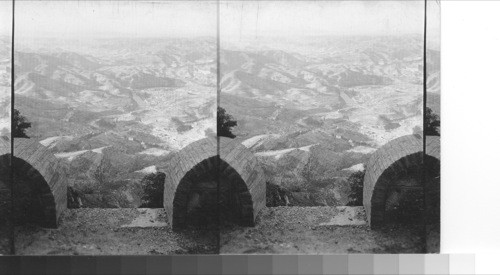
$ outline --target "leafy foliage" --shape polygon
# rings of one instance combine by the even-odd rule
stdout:
[[[432,109],[428,107],[426,107],[425,112],[425,123],[424,127],[425,127],[424,131],[425,135],[432,136],[439,136],[440,134],[440,117],[432,111]]]
[[[67,193],[67,207],[71,209],[76,208],[80,208],[81,204],[81,200],[79,196],[79,192],[72,187],[70,186],[68,186]]]
[[[217,107],[217,135],[220,136],[231,138],[235,138],[236,137],[232,132],[232,128],[238,125],[237,124],[237,123],[231,115],[227,114],[225,109],[221,107]]]
[[[347,206],[362,206],[363,204],[363,184],[365,173],[364,169],[363,171],[358,171],[351,174],[347,180],[348,182],[351,187],[351,192],[349,196],[350,201]]]
[[[153,173],[146,176],[142,179],[141,184],[143,187],[144,194],[142,200],[143,201],[140,207],[149,208],[163,208],[163,201],[164,183],[166,175],[160,172],[156,172],[158,173]]]
[[[29,138],[26,133],[25,130],[31,127],[31,123],[27,121],[26,117],[22,116],[19,111],[20,110],[14,109],[13,116],[13,122],[12,129],[13,137],[18,138]]]
[[[287,206],[287,191],[278,185],[266,181],[266,206],[269,207],[283,206]]]

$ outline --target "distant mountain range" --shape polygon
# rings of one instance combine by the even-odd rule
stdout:
[[[299,203],[310,205],[346,205],[349,189],[344,180],[354,172],[360,170],[373,151],[396,137],[421,131],[423,102],[422,75],[422,38],[413,36],[400,37],[312,37],[308,39],[263,39],[237,44],[226,43],[223,38],[220,54],[221,92],[219,97],[221,106],[238,121],[238,125],[233,131],[239,140],[257,155],[271,183],[295,190]],[[60,158],[67,160],[73,188],[83,197],[82,206],[103,205],[121,207],[139,206],[137,185],[146,172],[159,171],[168,160],[171,152],[179,150],[195,140],[215,135],[215,119],[217,99],[216,66],[217,51],[215,38],[196,38],[192,39],[98,39],[85,41],[73,40],[21,40],[16,43],[16,98],[15,107],[33,123],[27,135],[40,140]],[[118,172],[112,179],[120,188],[111,188],[115,203],[110,203],[102,196],[98,198],[89,191],[95,189],[95,171],[107,159]],[[10,42],[2,38],[0,62],[1,79],[0,110],[9,110],[8,86],[10,82]],[[439,51],[428,49],[428,98],[432,99],[435,109],[439,109]],[[0,125],[8,125],[8,114],[1,114]]]
[[[253,41],[243,41],[238,44],[224,43],[221,52],[221,106],[239,122],[233,133],[260,158],[270,182],[297,192],[296,197],[303,197],[305,192],[310,198],[300,200],[307,205],[342,205],[348,203],[347,196],[350,191],[345,185],[345,179],[354,172],[361,170],[372,152],[389,141],[403,135],[421,132],[423,120],[423,40],[419,37],[413,36],[391,37],[313,37],[306,39],[257,38]],[[429,91],[439,98],[439,52],[429,49]]]
[[[5,36],[1,36],[0,39],[0,135],[6,134],[10,132],[10,120],[11,98],[11,57],[11,42],[10,38]]]
[[[146,174],[158,171],[168,161],[170,152],[178,150],[198,139],[215,135],[216,94],[216,57],[215,38],[198,38],[194,39],[155,39],[151,40],[119,39],[99,39],[87,41],[65,40],[50,41],[46,40],[20,41],[16,46],[16,79],[15,86],[16,98],[15,107],[33,123],[27,134],[32,138],[38,139],[52,150],[57,157],[66,160],[73,194],[82,207],[137,207],[141,204],[139,183]],[[96,178],[106,179],[105,186],[100,182]],[[95,176],[102,170],[107,175]]]

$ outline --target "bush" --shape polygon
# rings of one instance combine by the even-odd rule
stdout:
[[[149,208],[163,208],[163,201],[164,183],[166,175],[161,172],[156,172],[158,173],[153,173],[146,176],[141,180],[141,185],[143,189],[144,194],[142,199],[142,203],[140,207]]]
[[[440,117],[432,111],[432,109],[428,107],[426,107],[425,112],[425,125],[424,134],[428,136],[439,136],[440,134]]]
[[[351,192],[349,196],[349,201],[348,206],[362,206],[363,204],[363,183],[365,174],[365,170],[361,171],[358,171],[351,174],[347,180],[349,185],[351,188]]]
[[[231,115],[227,114],[225,109],[218,106],[217,111],[217,135],[220,136],[231,138],[235,138],[236,137],[232,132],[232,128],[238,125],[237,124],[237,123]]]
[[[79,201],[80,196],[78,192],[70,186],[68,186],[67,191],[67,207],[70,208],[80,208],[80,199]]]
[[[286,190],[275,184],[274,183],[266,182],[266,207],[286,206],[287,204],[286,194]]]
[[[13,120],[12,131],[13,137],[20,138],[29,138],[27,134],[26,135],[25,130],[31,127],[31,123],[27,121],[26,117],[22,116],[18,110],[14,108],[13,116]]]

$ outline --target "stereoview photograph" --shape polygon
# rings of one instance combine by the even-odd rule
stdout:
[[[164,1],[16,1],[14,37],[9,21],[1,30],[0,150],[1,186],[0,254],[24,255],[321,254],[344,253],[440,253],[440,7],[438,1]],[[12,2],[2,2],[2,12],[11,17]]]

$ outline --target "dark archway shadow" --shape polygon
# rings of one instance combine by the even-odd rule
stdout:
[[[422,253],[433,253],[439,251],[440,226],[440,160],[432,156],[427,155],[424,162],[422,158],[423,154],[420,152],[403,157],[392,164],[382,173],[377,182],[372,199],[372,228],[380,232],[392,232],[399,231],[409,235],[413,234],[415,239],[420,239],[421,249]]]
[[[14,174],[13,175],[13,205],[12,220],[16,225],[33,224],[48,228],[57,228],[57,220],[55,200],[48,183],[38,170],[22,159],[13,157],[12,162]]]
[[[187,228],[200,228],[212,230],[216,230],[227,224],[234,224],[246,226],[253,226],[253,214],[252,199],[246,184],[237,172],[228,163],[216,156],[203,160],[186,173],[180,182],[175,193],[173,208],[173,229],[176,231]]]

